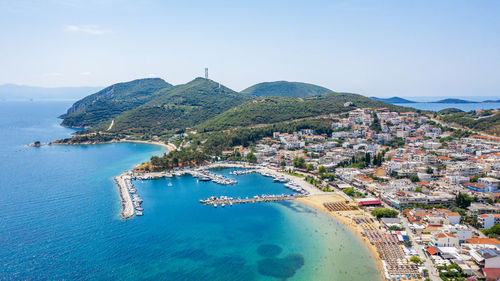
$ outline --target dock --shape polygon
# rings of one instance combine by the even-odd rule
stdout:
[[[213,196],[209,198],[200,200],[200,203],[207,205],[216,207],[220,205],[220,206],[238,204],[252,203],[263,202],[274,202],[278,201],[291,200],[302,197],[304,197],[307,195],[300,194],[296,194],[268,195],[256,196],[249,198],[236,198],[228,197],[224,196],[218,197]]]
[[[115,182],[116,182],[119,188],[121,201],[122,201],[122,207],[121,216],[125,219],[131,218],[134,214],[134,208],[133,204],[127,185],[126,181],[129,179],[127,175],[123,174],[115,178]]]

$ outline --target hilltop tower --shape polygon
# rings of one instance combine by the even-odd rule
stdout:
[[[205,68],[205,79],[209,80],[208,79],[208,68]]]

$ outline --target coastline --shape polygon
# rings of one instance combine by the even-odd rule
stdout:
[[[369,240],[361,234],[361,229],[356,225],[346,216],[341,213],[345,213],[349,216],[354,215],[360,216],[364,216],[363,212],[359,210],[349,211],[341,211],[333,212],[326,209],[323,203],[330,202],[342,202],[347,201],[342,196],[336,193],[326,193],[320,194],[312,195],[305,197],[293,199],[299,202],[303,203],[316,209],[326,214],[339,221],[347,227],[356,235],[361,239],[368,248],[373,255],[376,260],[376,263],[378,267],[379,280],[386,280],[386,279],[383,273],[384,271],[384,266],[382,260],[379,255],[375,246],[369,242]]]
[[[121,140],[113,140],[105,142],[84,142],[75,144],[73,143],[62,143],[50,142],[46,145],[94,145],[103,144],[124,143],[132,143],[149,144],[161,146],[168,149],[170,151],[176,150],[177,148],[174,144],[170,143],[165,143],[158,141],[133,140],[129,140],[123,139]]]

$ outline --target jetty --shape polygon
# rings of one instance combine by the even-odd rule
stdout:
[[[119,188],[121,201],[122,201],[122,207],[121,216],[125,219],[131,218],[134,214],[134,207],[129,191],[126,180],[130,180],[130,178],[127,174],[123,174],[115,178],[115,182],[116,182]]]
[[[306,195],[297,193],[295,194],[268,195],[263,195],[259,196],[257,195],[251,198],[245,197],[247,198],[239,198],[241,197],[236,198],[224,196],[216,197],[217,196],[208,197],[210,198],[200,200],[201,204],[213,206],[215,207],[220,206],[224,207],[226,205],[232,206],[234,204],[240,204],[262,202],[271,202],[288,200],[292,200],[298,198],[308,196]]]

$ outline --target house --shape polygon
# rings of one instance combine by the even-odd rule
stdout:
[[[432,236],[429,244],[433,247],[456,247],[459,245],[459,241],[457,237],[449,233],[437,233]]]
[[[448,220],[450,222],[448,223],[453,225],[460,224],[461,217],[459,213],[455,212],[447,212],[446,214],[445,212],[445,216]]]
[[[486,246],[491,246],[500,247],[500,240],[499,240],[495,238],[469,238],[471,239],[466,239],[466,243],[483,247]]]
[[[478,222],[481,226],[481,228],[486,229],[488,229],[499,223],[500,223],[500,214],[483,214],[478,216]]]

